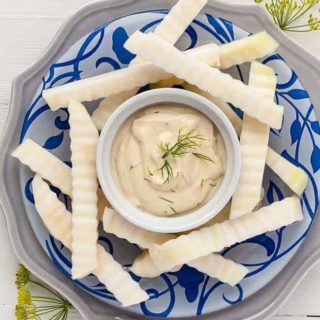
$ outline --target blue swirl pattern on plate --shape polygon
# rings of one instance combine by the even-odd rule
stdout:
[[[285,107],[284,123],[281,130],[272,130],[270,141],[271,146],[293,163],[303,168],[309,175],[310,183],[302,198],[302,203],[305,220],[301,223],[253,238],[225,250],[222,254],[249,267],[250,273],[240,284],[233,288],[209,277],[192,268],[185,266],[179,271],[165,274],[155,279],[142,279],[132,275],[150,295],[151,300],[129,309],[137,313],[161,317],[182,317],[199,315],[228,307],[246,298],[259,290],[283,269],[298,248],[307,233],[319,203],[318,185],[320,177],[320,127],[315,115],[312,103],[297,76],[289,67],[280,55],[273,54],[261,60],[265,64],[274,68],[278,76],[276,101]],[[43,79],[25,116],[19,139],[32,138],[68,163],[70,159],[68,113],[65,108],[53,113],[42,97],[42,90],[113,70],[126,66],[134,56],[122,47],[128,36],[137,29],[148,32],[160,23],[167,11],[162,10],[136,14],[113,21],[97,28],[74,44],[57,62],[52,65]],[[229,22],[207,14],[197,17],[178,43],[178,48],[187,49],[212,41],[222,44],[248,36],[250,34]],[[70,253],[57,241],[50,236],[43,225],[34,208],[31,186],[32,174],[28,169],[21,167],[21,187],[24,193],[24,200],[26,211],[35,233],[44,249],[58,268],[70,279]],[[111,254],[126,268],[131,264],[139,249],[111,235],[101,234],[100,241]],[[290,195],[290,190],[267,168],[264,183],[266,204]],[[108,303],[119,306],[112,294],[92,275],[74,282],[89,293]],[[248,73],[248,65],[232,67],[229,71],[234,77],[244,80]],[[69,209],[71,201],[57,190],[53,189]],[[97,102],[88,103],[90,109],[95,107]]]

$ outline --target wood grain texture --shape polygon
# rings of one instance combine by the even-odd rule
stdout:
[[[0,0],[0,109],[0,133],[5,123],[10,98],[11,82],[14,77],[35,61],[46,47],[58,29],[69,15],[75,12],[81,6],[92,1],[88,0]],[[320,315],[320,263],[303,280],[294,293],[272,320],[303,320],[318,319],[307,317],[307,315]],[[14,306],[16,299],[16,292],[14,284],[14,277],[18,262],[14,255],[8,236],[5,225],[4,217],[0,214],[0,246],[1,250],[0,271],[0,319],[11,320],[15,319],[14,314]],[[320,55],[320,31],[306,34],[288,33],[292,38],[316,56]],[[69,319],[77,320],[81,319],[77,312],[71,312]],[[252,0],[228,0],[235,2],[252,2]]]
[[[9,104],[12,79],[30,65],[36,61],[63,22],[65,18],[47,17],[24,18],[10,17],[0,17],[0,62],[2,66],[0,74],[0,104]]]

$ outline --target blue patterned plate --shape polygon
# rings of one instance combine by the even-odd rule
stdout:
[[[309,175],[310,183],[302,198],[302,204],[305,217],[304,221],[268,234],[261,235],[226,250],[223,254],[249,267],[250,273],[240,284],[233,288],[214,280],[190,267],[185,266],[178,272],[167,273],[156,279],[145,279],[135,278],[150,295],[150,301],[130,308],[134,313],[165,317],[183,317],[199,315],[226,308],[243,300],[255,293],[274,278],[290,260],[304,239],[314,217],[318,204],[319,198],[317,186],[320,180],[320,127],[316,119],[312,103],[297,76],[277,53],[263,59],[263,63],[274,68],[278,76],[276,98],[277,102],[285,107],[285,115],[283,127],[280,131],[272,130],[270,145],[290,161],[302,167]],[[42,97],[42,90],[126,66],[134,56],[123,48],[123,44],[131,33],[137,29],[150,32],[164,17],[166,10],[155,10],[124,17],[98,27],[74,44],[57,62],[52,65],[40,83],[33,100],[25,116],[20,136],[20,141],[30,137],[69,164],[70,159],[68,113],[64,109],[53,114]],[[187,49],[213,41],[220,44],[247,37],[249,33],[228,21],[206,14],[198,17],[187,30],[177,46],[182,49]],[[70,256],[67,250],[50,236],[41,222],[35,209],[30,185],[33,173],[21,165],[20,181],[24,196],[24,205],[33,229],[42,246],[53,262],[70,279]],[[136,247],[114,237],[100,232],[100,242],[125,266],[130,265],[139,251]],[[290,190],[267,168],[264,181],[265,193],[265,203],[270,203],[290,194]],[[119,307],[112,294],[92,275],[75,283],[81,288],[104,302]],[[233,76],[247,81],[248,65],[232,67],[229,71]],[[69,200],[55,190],[63,201],[70,207]],[[97,106],[96,101],[88,104],[90,110]]]

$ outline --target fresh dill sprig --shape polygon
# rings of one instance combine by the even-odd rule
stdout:
[[[165,179],[163,183],[169,183],[170,181],[173,177],[173,171],[172,167],[167,159],[166,161],[165,159],[163,166],[156,171],[161,171],[161,175],[164,179],[165,176]]]
[[[210,162],[215,163],[211,158],[203,154],[193,152],[192,155],[193,155],[201,160],[205,162],[206,161]]]
[[[296,32],[306,32],[320,29],[320,17],[309,13],[309,17],[307,21],[301,24],[297,24],[297,20],[306,14],[320,2],[320,0],[253,0],[259,4],[264,4],[266,9],[272,17],[275,23],[279,26],[281,30],[285,31]]]
[[[175,214],[179,213],[172,207],[170,207],[170,208],[174,214]]]
[[[160,142],[159,147],[163,153],[161,158],[164,159],[164,165],[155,171],[161,171],[161,174],[164,179],[164,183],[169,183],[174,176],[172,167],[170,163],[167,158],[170,157],[174,158],[183,156],[192,150],[194,150],[200,147],[199,141],[203,140],[207,140],[203,135],[197,134],[195,130],[193,129],[184,133],[185,126],[178,131],[177,142],[170,146],[170,144],[166,142]],[[199,153],[193,152],[192,154],[198,158],[204,161],[209,161],[214,163],[214,161],[209,157],[205,155]]]
[[[195,130],[194,129],[189,131],[185,133],[183,133],[184,128],[181,128],[178,134],[177,141],[174,145],[170,147],[169,143],[165,143],[161,142],[159,146],[159,147],[162,151],[163,152],[162,159],[166,159],[168,156],[177,157],[183,156],[183,155],[187,153],[189,149],[195,149],[200,146],[199,145],[199,140],[208,140],[203,136],[198,134],[197,135]]]
[[[171,200],[163,197],[159,196],[160,199],[165,201],[169,203],[173,203],[172,204],[175,202]]]
[[[66,320],[68,315],[69,310],[73,307],[64,297],[44,284],[32,278],[30,272],[22,265],[20,265],[16,274],[16,284],[18,292],[17,304],[16,305],[15,312],[17,320],[38,320],[40,316],[45,315],[50,316],[50,319],[59,320]],[[32,284],[43,289],[47,294],[43,296],[33,296],[27,286],[28,284]]]

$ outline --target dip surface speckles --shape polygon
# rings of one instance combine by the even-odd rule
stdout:
[[[190,211],[204,204],[214,193],[218,188],[225,171],[226,154],[224,144],[221,136],[214,124],[202,113],[182,104],[162,104],[148,107],[130,117],[120,129],[114,142],[112,150],[112,158],[113,174],[120,189],[132,204],[148,212],[158,215],[172,215]]]

